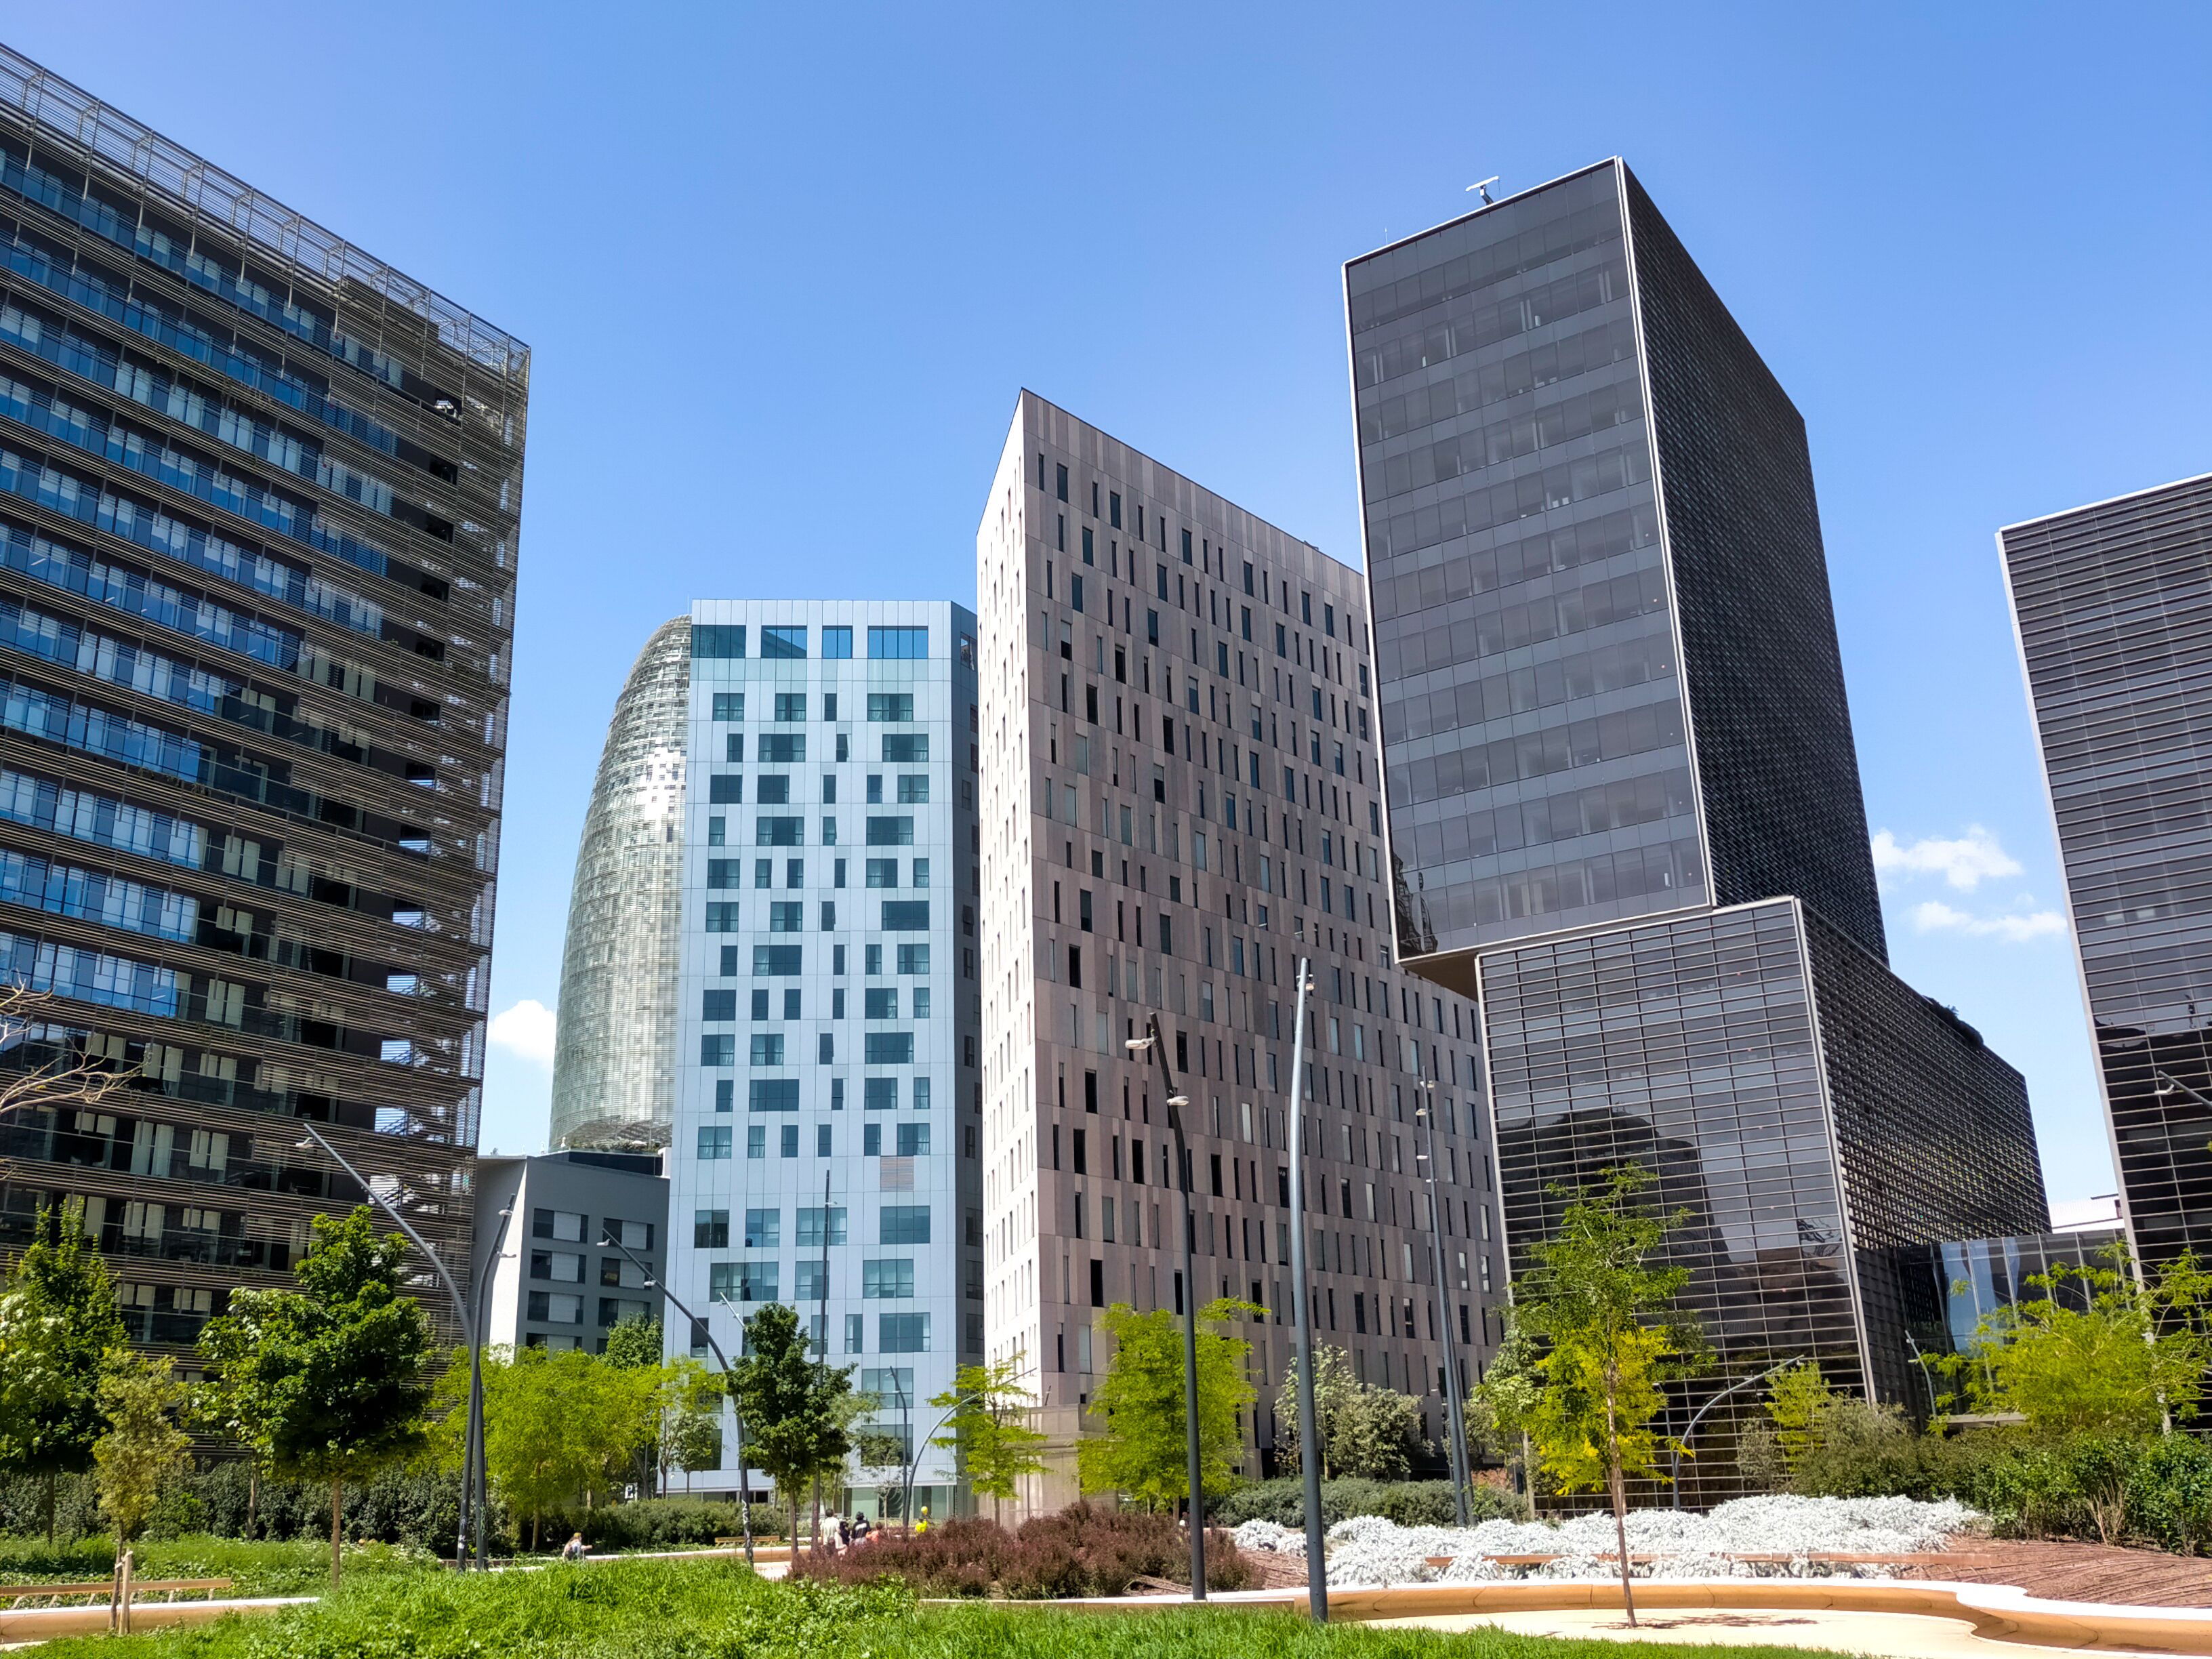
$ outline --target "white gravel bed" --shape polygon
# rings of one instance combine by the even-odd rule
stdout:
[[[1814,1553],[1911,1553],[1942,1550],[1981,1518],[1955,1501],[1925,1503],[1903,1498],[1837,1499],[1775,1496],[1736,1499],[1703,1514],[1661,1509],[1632,1510],[1626,1522],[1631,1553],[1659,1558],[1632,1567],[1636,1577],[1705,1578],[1826,1576],[1888,1577],[1889,1570],[1877,1564],[1830,1564],[1808,1560]],[[1609,1513],[1591,1513],[1554,1523],[1488,1520],[1474,1527],[1403,1527],[1376,1516],[1352,1517],[1328,1529],[1328,1581],[1334,1587],[1521,1578],[1583,1579],[1617,1577],[1618,1565],[1607,1559],[1615,1548],[1614,1521]],[[1262,1520],[1237,1527],[1233,1535],[1241,1548],[1304,1555],[1304,1534]],[[1553,1553],[1561,1558],[1541,1566],[1501,1565],[1488,1557]],[[1786,1553],[1785,1562],[1747,1562],[1729,1559],[1735,1553]],[[1441,1568],[1431,1558],[1449,1558]]]

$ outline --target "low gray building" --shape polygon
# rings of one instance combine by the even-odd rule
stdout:
[[[489,1344],[604,1351],[608,1333],[626,1316],[665,1317],[659,1285],[665,1259],[669,1188],[657,1154],[566,1150],[538,1156],[480,1158],[477,1164],[477,1199],[472,1278],[486,1310],[484,1340]]]

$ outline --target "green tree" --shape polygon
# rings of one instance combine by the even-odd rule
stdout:
[[[315,1217],[310,1246],[295,1269],[295,1289],[233,1290],[228,1311],[204,1328],[199,1349],[237,1420],[258,1440],[248,1444],[276,1474],[327,1485],[331,1496],[331,1577],[335,1587],[341,1571],[343,1502],[345,1488],[422,1451],[428,1445],[430,1388],[423,1370],[434,1346],[428,1323],[417,1301],[401,1287],[409,1246],[400,1235],[377,1236],[371,1208],[363,1205],[343,1218]]]
[[[1650,1265],[1669,1231],[1689,1218],[1686,1209],[1663,1217],[1642,1206],[1637,1196],[1653,1177],[1632,1164],[1604,1170],[1594,1188],[1553,1189],[1567,1200],[1556,1232],[1532,1248],[1533,1265],[1514,1289],[1518,1321],[1541,1350],[1535,1364],[1540,1383],[1526,1425],[1545,1471],[1563,1491],[1607,1490],[1613,1509],[1624,1603],[1631,1626],[1636,1624],[1626,1532],[1627,1477],[1666,1479],[1656,1462],[1661,1452],[1685,1448],[1650,1426],[1666,1401],[1662,1386],[1702,1352],[1702,1336],[1672,1307],[1689,1271]]]
[[[1532,1418],[1541,1384],[1536,1346],[1510,1310],[1505,1315],[1500,1344],[1481,1376],[1471,1386],[1463,1412],[1471,1464],[1492,1456],[1516,1470],[1522,1488],[1528,1486],[1529,1452],[1527,1426]]]
[[[87,1470],[105,1425],[99,1389],[109,1351],[128,1343],[113,1282],[103,1260],[85,1237],[83,1201],[70,1198],[58,1214],[42,1206],[38,1214],[35,1241],[17,1259],[0,1288],[0,1467],[44,1478],[46,1528],[50,1543],[55,1529],[55,1492],[58,1476]]]
[[[663,1355],[663,1333],[660,1321],[633,1314],[621,1320],[608,1334],[602,1358],[611,1365],[623,1368],[654,1368],[661,1365]]]
[[[191,1437],[176,1421],[185,1408],[190,1392],[173,1375],[173,1359],[168,1356],[141,1356],[120,1347],[112,1352],[98,1391],[107,1428],[94,1446],[94,1480],[100,1507],[115,1528],[118,1556],[155,1509],[165,1486],[185,1467]]]
[[[1979,1411],[2021,1413],[2030,1428],[2053,1436],[2145,1437],[2194,1418],[2203,1400],[2212,1349],[2206,1318],[2212,1310],[2212,1278],[2186,1253],[2147,1280],[2130,1271],[2124,1246],[2115,1245],[2107,1252],[2109,1265],[2081,1267],[2062,1263],[2024,1282],[2040,1295],[2001,1306],[1983,1316],[1968,1352],[1947,1362]]]
[[[1808,1455],[1815,1449],[1822,1436],[1823,1425],[1837,1397],[1816,1362],[1808,1358],[1778,1373],[1771,1382],[1766,1407],[1784,1473],[1793,1475]]]
[[[809,1358],[811,1342],[794,1308],[769,1303],[745,1321],[744,1353],[730,1370],[729,1389],[745,1428],[747,1461],[770,1476],[787,1502],[795,1549],[801,1496],[811,1480],[837,1472],[852,1449],[851,1425],[868,1398],[853,1391],[852,1368],[818,1364]]]
[[[1410,1471],[1413,1457],[1426,1449],[1419,1402],[1407,1395],[1357,1379],[1346,1350],[1322,1343],[1316,1350],[1314,1392],[1322,1479],[1403,1480]],[[1278,1443],[1288,1448],[1294,1467],[1302,1467],[1297,1360],[1294,1355],[1277,1395]]]
[[[1042,1471],[1046,1465],[1038,1450],[1049,1437],[1030,1426],[1030,1415],[1037,1403],[1035,1395],[1021,1385],[1017,1363],[1000,1359],[983,1365],[959,1365],[952,1389],[931,1398],[931,1407],[956,1410],[948,1425],[949,1433],[933,1441],[939,1449],[956,1449],[974,1492],[992,1498],[995,1520],[1003,1500],[1014,1497],[1019,1478]]]
[[[1084,1438],[1077,1447],[1079,1484],[1085,1492],[1119,1492],[1156,1510],[1189,1498],[1182,1328],[1179,1317],[1164,1309],[1141,1314],[1125,1303],[1106,1309],[1100,1323],[1115,1348],[1105,1373],[1092,1393],[1090,1410],[1100,1419],[1103,1432]],[[1196,1372],[1202,1494],[1219,1495],[1230,1487],[1242,1454],[1241,1414],[1257,1397],[1245,1370],[1250,1344],[1233,1334],[1233,1322],[1265,1313],[1250,1303],[1223,1298],[1200,1308]]]

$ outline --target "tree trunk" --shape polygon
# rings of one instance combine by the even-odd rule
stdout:
[[[788,1576],[795,1576],[799,1564],[798,1537],[800,1508],[798,1492],[795,1488],[791,1496],[790,1507],[789,1561]]]
[[[254,1528],[258,1509],[258,1459],[249,1461],[249,1494],[244,1534],[249,1538],[254,1537]]]
[[[538,1552],[540,1546],[540,1531],[541,1512],[538,1509],[533,1508],[532,1521],[532,1532],[531,1548],[533,1554]]]
[[[1618,1373],[1610,1363],[1607,1369],[1607,1447],[1608,1482],[1615,1522],[1621,1584],[1627,1625],[1632,1629],[1638,1627],[1631,1584],[1631,1563],[1625,1524],[1626,1508],[1625,1480],[1620,1462],[1614,1399],[1612,1392]]]
[[[56,1540],[57,1521],[57,1493],[58,1474],[56,1471],[49,1470],[46,1477],[44,1502],[46,1527],[46,1540],[50,1550],[54,1547]]]
[[[813,1535],[811,1547],[813,1553],[818,1556],[822,1548],[822,1478],[817,1471],[812,1480],[812,1518]]]
[[[333,1593],[337,1589],[340,1581],[342,1547],[342,1510],[343,1482],[335,1480],[331,1482],[331,1578]]]

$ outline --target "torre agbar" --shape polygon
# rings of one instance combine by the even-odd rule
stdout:
[[[524,344],[30,62],[0,48],[0,980],[54,997],[52,1014],[9,1032],[6,1066],[40,1065],[62,1050],[129,1072],[128,1085],[88,1110],[33,1103],[0,1119],[0,1249],[21,1249],[45,1208],[74,1197],[112,1267],[132,1336],[152,1345],[188,1346],[234,1286],[283,1282],[319,1213],[346,1211],[362,1196],[302,1134],[307,1119],[410,1217],[459,1279],[468,1275],[469,1170],[477,1139],[530,356]]]
[[[1110,1353],[1100,1318],[1112,1304],[1173,1310],[1229,1297],[1263,1309],[1243,1323],[1258,1406],[1243,1425],[1247,1474],[1282,1468],[1273,1405],[1291,1352],[1289,1114],[1296,963],[1313,958],[1304,1083],[1310,1246],[1318,1340],[1348,1349],[1358,1376],[1419,1397],[1430,1437],[1441,1440],[1443,1348],[1452,1344],[1464,1387],[1491,1351],[1502,1271],[1472,1005],[1399,970],[1390,945],[1366,600],[1359,573],[1029,392],[1020,396],[979,531],[985,1338],[988,1358],[1016,1361],[1052,1437],[1047,1474],[1027,1483],[1025,1505],[1051,1509],[1075,1494],[1074,1448]],[[1125,1047],[1155,1017],[1187,1109],[1197,1283],[1184,1284],[1171,1134],[1154,1056]],[[1439,1324],[1422,1155],[1432,1148],[1416,1108],[1431,1097],[1449,1312]]]

